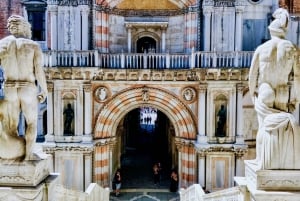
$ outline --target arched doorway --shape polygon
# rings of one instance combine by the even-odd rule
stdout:
[[[169,142],[172,146],[172,153],[176,153],[171,156],[174,157],[179,156],[176,160],[178,165],[179,183],[180,186],[188,186],[196,182],[196,154],[194,146],[197,131],[196,128],[196,123],[191,111],[176,95],[163,89],[159,89],[155,87],[149,87],[144,85],[141,86],[123,90],[111,98],[109,102],[99,111],[95,125],[94,131],[95,145],[94,152],[95,156],[94,165],[94,181],[103,186],[110,186],[112,177],[117,168],[121,166],[120,160],[125,140],[121,139],[124,128],[124,118],[129,112],[139,107],[148,106],[155,108],[164,113],[167,117],[172,127],[170,125],[170,131],[172,138]]]
[[[143,37],[137,40],[137,53],[153,53],[157,52],[156,47],[156,42],[153,38],[146,36],[144,37]]]
[[[131,111],[125,116],[123,125],[124,131],[121,137],[124,145],[123,151],[121,155],[121,168],[123,175],[122,188],[154,188],[159,186],[161,188],[168,188],[171,169],[177,169],[176,164],[177,161],[172,161],[173,157],[176,153],[172,152],[172,146],[171,139],[174,137],[170,131],[172,126],[167,116],[162,112],[152,107],[140,107]],[[153,165],[159,162],[161,165],[160,180],[159,184],[155,185],[153,175]]]

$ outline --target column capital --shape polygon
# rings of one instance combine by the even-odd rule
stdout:
[[[198,89],[199,93],[205,93],[207,90],[207,84],[200,84]]]
[[[204,16],[211,15],[209,14],[213,13],[213,7],[209,6],[203,6],[203,12]]]
[[[48,5],[47,8],[48,12],[50,12],[52,14],[57,14],[58,8],[58,6],[56,5]]]
[[[88,92],[86,93],[91,92],[91,84],[84,84],[83,86],[84,92]]]
[[[245,154],[246,154],[248,150],[247,149],[243,147],[238,147],[240,148],[234,148],[234,152],[236,157],[240,159],[242,159]]]
[[[54,88],[54,84],[51,82],[47,82],[47,86],[48,92],[52,92]]]
[[[81,5],[79,6],[82,13],[83,14],[88,14],[90,11],[90,9],[88,5]]]
[[[243,91],[245,87],[243,83],[238,83],[237,86],[238,93],[244,92]]]
[[[238,14],[242,14],[244,12],[245,8],[245,6],[243,6],[237,5],[239,6],[235,6],[236,10],[237,15]]]

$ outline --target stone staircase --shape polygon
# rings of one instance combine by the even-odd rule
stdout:
[[[180,199],[179,194],[170,192],[169,191],[168,189],[122,189],[120,195],[116,197],[112,192],[110,195],[110,201],[179,201]]]

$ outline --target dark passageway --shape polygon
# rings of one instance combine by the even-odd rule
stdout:
[[[168,129],[168,118],[161,112],[152,108],[140,108],[129,112],[125,118],[125,122],[124,126],[126,131],[125,135],[125,152],[121,158],[121,164],[123,179],[122,188],[126,189],[131,188],[169,188],[170,181],[169,179],[172,159],[169,153],[167,129]],[[154,185],[153,170],[152,168],[155,162],[159,162],[162,164],[161,179],[160,185]]]

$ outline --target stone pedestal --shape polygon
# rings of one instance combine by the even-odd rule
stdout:
[[[256,165],[252,163],[250,162],[252,161],[245,161],[245,175],[248,184],[253,186],[255,189],[260,190],[284,191],[300,191],[300,170],[257,170]]]
[[[245,177],[235,177],[235,182],[240,186],[246,188],[248,193],[245,200],[262,201],[276,201],[280,200],[289,201],[300,201],[300,170],[259,170],[253,161],[245,161]]]
[[[8,160],[4,160],[0,161],[0,186],[36,186],[39,184],[50,174],[49,169],[49,165],[48,158],[46,159],[31,161],[26,161],[16,162]]]
[[[38,185],[30,187],[29,186],[13,187],[0,187],[0,197],[1,201],[46,201],[44,200],[50,201],[54,201],[55,188],[57,184],[58,178],[57,180],[58,176],[59,175],[51,174],[41,182]]]
[[[7,201],[45,201],[43,200],[51,201],[54,194],[55,188],[58,182],[58,174],[50,174],[49,169],[49,156],[46,156],[45,159],[28,161],[23,161],[1,160],[0,163],[0,200]]]

